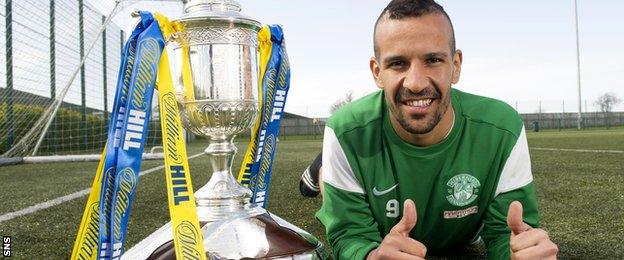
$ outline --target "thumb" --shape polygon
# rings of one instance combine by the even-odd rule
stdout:
[[[407,199],[404,203],[404,208],[403,215],[400,221],[391,229],[390,233],[397,233],[402,235],[408,237],[410,232],[415,226],[417,222],[417,215],[415,203],[411,199]]]
[[[510,205],[508,210],[507,219],[507,223],[509,227],[515,236],[531,228],[529,225],[523,222],[523,208],[521,203],[517,201],[513,201]]]

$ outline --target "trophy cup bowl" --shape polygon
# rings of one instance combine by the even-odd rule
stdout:
[[[207,184],[195,192],[198,217],[204,238],[204,245],[208,259],[231,259],[252,258],[275,259],[323,259],[328,257],[323,245],[313,236],[250,202],[251,190],[240,185],[232,175],[231,168],[236,150],[233,140],[236,135],[250,130],[258,115],[258,32],[261,27],[260,23],[240,13],[240,4],[231,0],[191,0],[186,2],[184,15],[177,20],[184,28],[170,44],[172,73],[181,118],[185,129],[195,134],[210,138],[210,145],[204,150],[209,157],[212,176]],[[123,257],[127,259],[176,259],[172,238],[171,225],[168,223],[126,252]],[[184,66],[190,70],[190,75],[184,75]]]

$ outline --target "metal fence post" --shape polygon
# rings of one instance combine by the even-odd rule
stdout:
[[[13,101],[13,68],[12,45],[12,37],[13,33],[12,28],[12,0],[6,0],[5,13],[5,23],[6,63],[6,86],[5,91],[3,97],[3,103],[6,104],[6,119],[4,124],[7,130],[7,134],[6,151],[10,150],[13,144],[14,140],[14,124]]]
[[[55,76],[56,72],[55,70],[56,66],[55,65],[55,0],[50,0],[49,29],[50,61],[50,93],[52,102],[56,97],[56,87]],[[49,140],[49,147],[56,153],[56,130],[55,117],[50,125]]]
[[[83,139],[82,142],[82,149],[85,150],[87,149],[88,135],[86,117],[86,96],[85,73],[85,68],[84,63],[80,69],[80,76],[81,98],[81,126]],[[78,0],[79,26],[79,44],[80,60],[82,60],[84,56],[84,0]]]
[[[563,100],[562,103],[562,117],[560,121],[561,126],[559,127],[562,128],[566,128],[566,123],[565,104],[565,100]]]
[[[542,104],[541,100],[539,100],[539,104],[538,109],[539,113],[538,114],[538,125],[540,125],[540,127],[543,127],[542,118]]]
[[[107,64],[106,35],[106,30],[105,28],[102,32],[102,56],[103,78],[103,89],[104,115],[104,119],[106,123],[107,126],[108,124],[108,115],[107,94]],[[106,18],[106,16],[102,16],[102,24],[105,24]]]

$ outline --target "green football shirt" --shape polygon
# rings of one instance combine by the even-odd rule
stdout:
[[[507,226],[506,217],[509,204],[516,199],[524,205],[524,221],[534,227],[538,227],[538,214],[527,142],[522,120],[514,109],[503,102],[451,89],[451,101],[455,115],[452,129],[446,138],[437,144],[425,147],[414,146],[400,139],[391,125],[383,91],[378,91],[351,103],[338,111],[328,120],[323,143],[323,177],[324,187],[323,204],[316,217],[325,225],[328,239],[335,257],[339,259],[364,259],[368,253],[379,245],[385,235],[401,219],[403,201],[409,198],[415,202],[417,210],[417,223],[409,235],[424,244],[431,253],[447,253],[470,244],[482,238],[487,247],[488,259],[508,259],[510,230]]]

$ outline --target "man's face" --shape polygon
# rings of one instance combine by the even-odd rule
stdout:
[[[450,96],[451,84],[455,84],[459,79],[462,55],[460,51],[452,52],[450,45],[452,34],[452,30],[449,22],[443,14],[432,13],[415,18],[406,18],[399,20],[394,20],[382,18],[377,26],[375,39],[377,50],[375,57],[371,59],[370,66],[377,85],[384,90],[385,96],[390,112],[393,124],[397,123],[406,131],[413,134],[426,134],[433,130],[447,110],[450,104]]]

